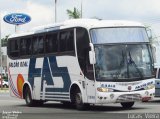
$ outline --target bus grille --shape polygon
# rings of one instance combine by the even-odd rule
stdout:
[[[125,95],[121,95],[117,98],[116,102],[128,102],[137,101],[141,101],[142,99],[141,95],[139,94],[123,94]]]

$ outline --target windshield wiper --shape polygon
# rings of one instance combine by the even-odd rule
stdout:
[[[142,72],[141,72],[137,66],[137,65],[132,58],[131,55],[130,50],[129,52],[129,58],[130,58],[128,62],[128,64],[133,64],[137,71],[142,80],[144,79]]]

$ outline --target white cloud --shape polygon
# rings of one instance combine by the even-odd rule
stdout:
[[[42,25],[49,24],[54,22],[53,19],[54,21],[53,15],[53,11],[51,7],[44,6],[39,4],[33,3],[29,1],[28,3],[27,1],[27,6],[25,10],[23,11],[26,13],[30,15],[32,19],[31,18],[31,22],[25,25],[25,27],[29,26],[27,27],[29,28]]]
[[[51,7],[40,5],[42,4],[37,4],[30,1],[27,1],[27,2],[17,2],[17,4],[19,3],[20,6],[22,5],[24,8],[21,7],[20,8],[17,6],[17,9],[11,10],[13,9],[9,10],[8,10],[4,12],[2,12],[2,17],[6,15],[7,14],[16,12],[14,13],[25,13],[29,15],[30,17],[31,15],[31,22],[23,25],[19,26],[20,27],[19,30],[23,32],[23,31],[27,31],[34,27],[46,24],[53,23],[53,11]],[[16,26],[5,23],[1,18],[2,22],[2,37],[4,37],[6,35],[14,33],[15,27]]]

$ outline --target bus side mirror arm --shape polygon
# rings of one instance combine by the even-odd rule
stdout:
[[[94,47],[92,43],[90,43],[91,51],[89,51],[89,58],[90,64],[95,64],[96,62],[95,54]]]

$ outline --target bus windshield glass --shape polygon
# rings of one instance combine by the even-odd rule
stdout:
[[[96,79],[99,80],[118,80],[122,79],[127,80],[127,79],[138,80],[142,80],[144,79],[153,77],[153,68],[152,64],[153,64],[152,60],[151,53],[150,45],[147,44],[149,41],[145,28],[141,27],[125,27],[121,28],[103,28],[91,29],[90,34],[91,32],[91,35],[92,41],[95,47],[96,60],[95,69]]]
[[[129,27],[125,28],[127,27],[124,27],[120,28],[101,28],[91,29],[91,31],[90,31],[93,44],[110,43],[119,43],[130,42],[128,43],[135,42],[149,42],[149,41],[145,28],[141,27]]]
[[[117,45],[95,45],[96,61],[95,67],[96,77],[97,80],[108,80],[127,79],[139,79],[137,80],[141,79],[142,80],[146,78],[150,78],[153,77],[152,72],[153,74],[152,61],[151,56],[150,49],[149,45],[145,44],[132,44],[134,45],[129,44],[121,45],[115,44]]]

